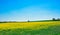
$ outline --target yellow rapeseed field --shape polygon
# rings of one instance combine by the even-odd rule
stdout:
[[[0,29],[11,29],[20,28],[25,29],[23,28],[31,29],[35,29],[44,28],[48,28],[49,26],[60,25],[60,21],[53,21],[49,22],[17,22],[5,23],[0,23]]]

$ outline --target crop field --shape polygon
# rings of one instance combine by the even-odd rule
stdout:
[[[48,22],[10,22],[4,23],[0,23],[0,35],[60,35],[60,21],[50,21]]]

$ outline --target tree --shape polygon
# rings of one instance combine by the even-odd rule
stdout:
[[[59,18],[56,20],[60,21],[60,18]]]
[[[28,22],[30,22],[29,19]]]
[[[53,21],[55,21],[55,18],[52,18]]]

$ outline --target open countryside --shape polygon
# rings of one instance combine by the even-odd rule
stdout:
[[[60,35],[60,0],[0,0],[0,35]]]
[[[41,22],[10,22],[4,23],[0,23],[0,35],[56,35],[60,35],[60,21],[45,21]],[[44,33],[45,34],[43,34],[43,33]]]

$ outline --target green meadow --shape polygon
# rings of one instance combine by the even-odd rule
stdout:
[[[37,22],[10,22],[4,23],[0,23],[0,35],[60,35],[60,21],[47,21],[39,22],[35,21]]]

